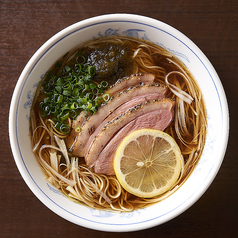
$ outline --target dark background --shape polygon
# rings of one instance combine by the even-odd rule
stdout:
[[[232,0],[196,0],[192,1],[180,0],[101,0],[95,1],[89,0],[75,1],[59,0],[20,1],[0,0],[0,113],[0,237],[86,237],[90,238],[113,237],[135,237],[139,238],[164,237],[227,237],[231,238],[238,237],[238,174],[238,129],[237,125],[238,75],[237,69],[238,41],[238,0]],[[110,233],[91,230],[73,224],[56,215],[42,204],[33,194],[26,185],[18,171],[11,152],[8,134],[8,116],[11,97],[19,75],[30,58],[41,45],[57,32],[70,25],[86,18],[109,13],[129,13],[140,14],[160,20],[173,26],[189,37],[205,54],[211,62],[219,75],[227,96],[230,114],[230,134],[228,146],[224,161],[219,172],[214,181],[205,194],[188,210],[176,218],[162,225],[142,231],[126,233]]]

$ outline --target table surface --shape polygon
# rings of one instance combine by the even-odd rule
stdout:
[[[141,237],[238,237],[238,221],[237,217],[238,209],[238,165],[237,153],[238,135],[238,128],[235,122],[237,117],[238,85],[237,73],[238,39],[238,0],[213,0],[193,1],[179,0],[175,1],[169,0],[165,1],[157,0],[104,0],[96,1],[88,0],[74,1],[36,0],[32,1],[0,0],[0,7],[0,122],[0,180],[1,184],[0,189],[0,237],[86,237]],[[140,14],[160,20],[171,25],[181,31],[197,44],[214,66],[221,80],[227,96],[230,114],[230,133],[228,146],[223,163],[213,183],[205,193],[192,207],[176,218],[162,225],[142,231],[125,233],[111,233],[92,230],[72,224],[52,212],[37,199],[26,185],[18,171],[13,158],[8,137],[8,116],[11,97],[18,78],[26,63],[38,48],[47,40],[57,32],[70,25],[86,18],[108,13],[127,13]]]

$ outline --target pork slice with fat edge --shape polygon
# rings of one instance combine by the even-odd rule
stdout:
[[[120,106],[115,110],[104,120],[102,122],[96,129],[93,133],[89,138],[85,146],[85,154],[87,154],[88,150],[89,149],[91,144],[94,139],[100,132],[105,125],[110,121],[117,117],[126,112],[130,109],[139,104],[143,103],[147,101],[159,99],[163,98],[163,95],[162,95],[158,93],[151,93],[151,94],[140,96],[135,97],[133,98],[129,101],[125,103]]]
[[[90,167],[94,166],[95,163],[98,158],[99,155],[103,149],[112,138],[120,129],[133,120],[138,117],[149,112],[155,111],[158,110],[171,110],[174,106],[175,102],[171,99],[165,98],[166,99],[155,100],[146,102],[136,106],[129,110],[125,113],[119,116],[106,124],[101,131],[93,141],[90,147],[86,156],[85,155],[85,160],[88,166]]]
[[[87,118],[83,123],[80,131],[77,136],[77,138],[71,150],[74,155],[82,157],[86,155],[86,145],[90,136],[91,136],[99,125],[116,109],[123,104],[129,101],[133,98],[154,93],[158,94],[158,98],[164,98],[167,92],[167,87],[163,85],[153,84],[141,86],[136,86],[132,88],[126,90],[118,94],[107,102],[107,103],[101,106],[96,113]]]
[[[149,84],[154,82],[155,80],[155,75],[150,73],[139,73],[131,75],[129,77],[125,77],[121,79],[120,79],[114,84],[108,88],[105,92],[106,93],[107,93],[111,96],[115,96],[116,94],[121,92],[126,89],[132,86],[135,86],[141,84]]]
[[[173,118],[173,114],[174,114],[173,110],[165,110],[161,109],[163,110],[158,110],[150,112],[147,113],[135,119],[122,128],[108,143],[104,149],[101,152],[98,157],[98,158],[95,163],[94,168],[95,173],[111,175],[115,174],[113,166],[113,162],[116,151],[118,147],[124,138],[128,135],[134,131],[141,129],[147,128],[148,129],[154,129],[163,131],[171,122]]]

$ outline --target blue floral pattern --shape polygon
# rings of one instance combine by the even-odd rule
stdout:
[[[55,188],[53,187],[48,183],[47,184],[48,188],[55,193],[60,195],[65,196],[61,193],[63,192],[61,192]]]
[[[185,55],[179,52],[178,52],[166,47],[162,44],[158,42],[153,42],[155,44],[163,48],[164,49],[165,49],[175,55],[185,59],[186,61],[190,62],[189,58]],[[152,42],[149,38],[145,33],[144,36],[143,35],[142,39],[145,40]]]
[[[30,109],[33,101],[36,89],[39,83],[35,83],[34,85],[33,83],[32,89],[33,87],[33,91],[29,90],[27,93],[26,97],[26,101],[23,106],[25,110],[26,109],[28,109],[26,108]],[[26,114],[26,118],[29,122],[29,114],[28,113]],[[44,75],[43,73],[40,78],[41,80],[44,76]]]
[[[128,29],[124,31],[121,32],[121,34],[120,34],[120,30],[119,28],[115,29],[111,28],[108,28],[103,34],[101,31],[99,32],[97,37],[93,37],[93,39],[95,39],[99,36],[100,37],[104,37],[111,36],[116,35],[114,36],[124,35],[128,37],[140,38],[144,40],[146,40],[152,42],[157,45],[161,47],[175,55],[184,59],[189,62],[190,62],[189,58],[187,56],[180,52],[178,52],[166,47],[162,44],[158,42],[154,42],[149,38],[145,32],[145,30],[139,29]]]
[[[105,37],[114,35],[119,36],[119,29],[116,29],[108,28],[104,33],[98,32],[98,36],[101,37]],[[98,37],[93,37],[94,39]]]
[[[144,30],[136,29],[129,29],[127,30],[122,32],[122,34],[127,36],[130,37],[139,38],[139,33],[144,32],[146,32]]]
[[[28,106],[30,109],[33,100],[34,94],[30,91],[28,91],[27,94],[27,100],[25,104],[24,102],[24,107],[26,110]]]

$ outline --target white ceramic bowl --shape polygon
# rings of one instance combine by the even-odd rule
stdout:
[[[54,212],[64,218],[78,225],[97,230],[121,232],[126,231],[135,231],[155,226],[166,222],[182,213],[198,200],[209,186],[215,177],[219,169],[223,159],[227,145],[229,126],[229,118],[226,98],[220,81],[218,76],[210,62],[194,43],[177,30],[170,26],[157,20],[137,15],[123,14],[114,14],[96,17],[79,22],[61,31],[46,42],[33,56],[27,64],[22,73],[18,81],[13,95],[10,109],[9,126],[10,141],[16,164],[24,180],[35,195],[49,208]],[[181,188],[172,195],[163,201],[147,208],[128,213],[118,213],[106,212],[86,207],[73,202],[68,199],[46,182],[44,175],[37,163],[31,151],[31,145],[29,135],[29,112],[33,97],[39,81],[53,63],[72,48],[82,42],[95,38],[108,35],[124,35],[137,37],[151,41],[163,47],[174,54],[186,65],[197,81],[203,93],[207,111],[208,126],[207,137],[204,151],[200,160],[193,173]]]

